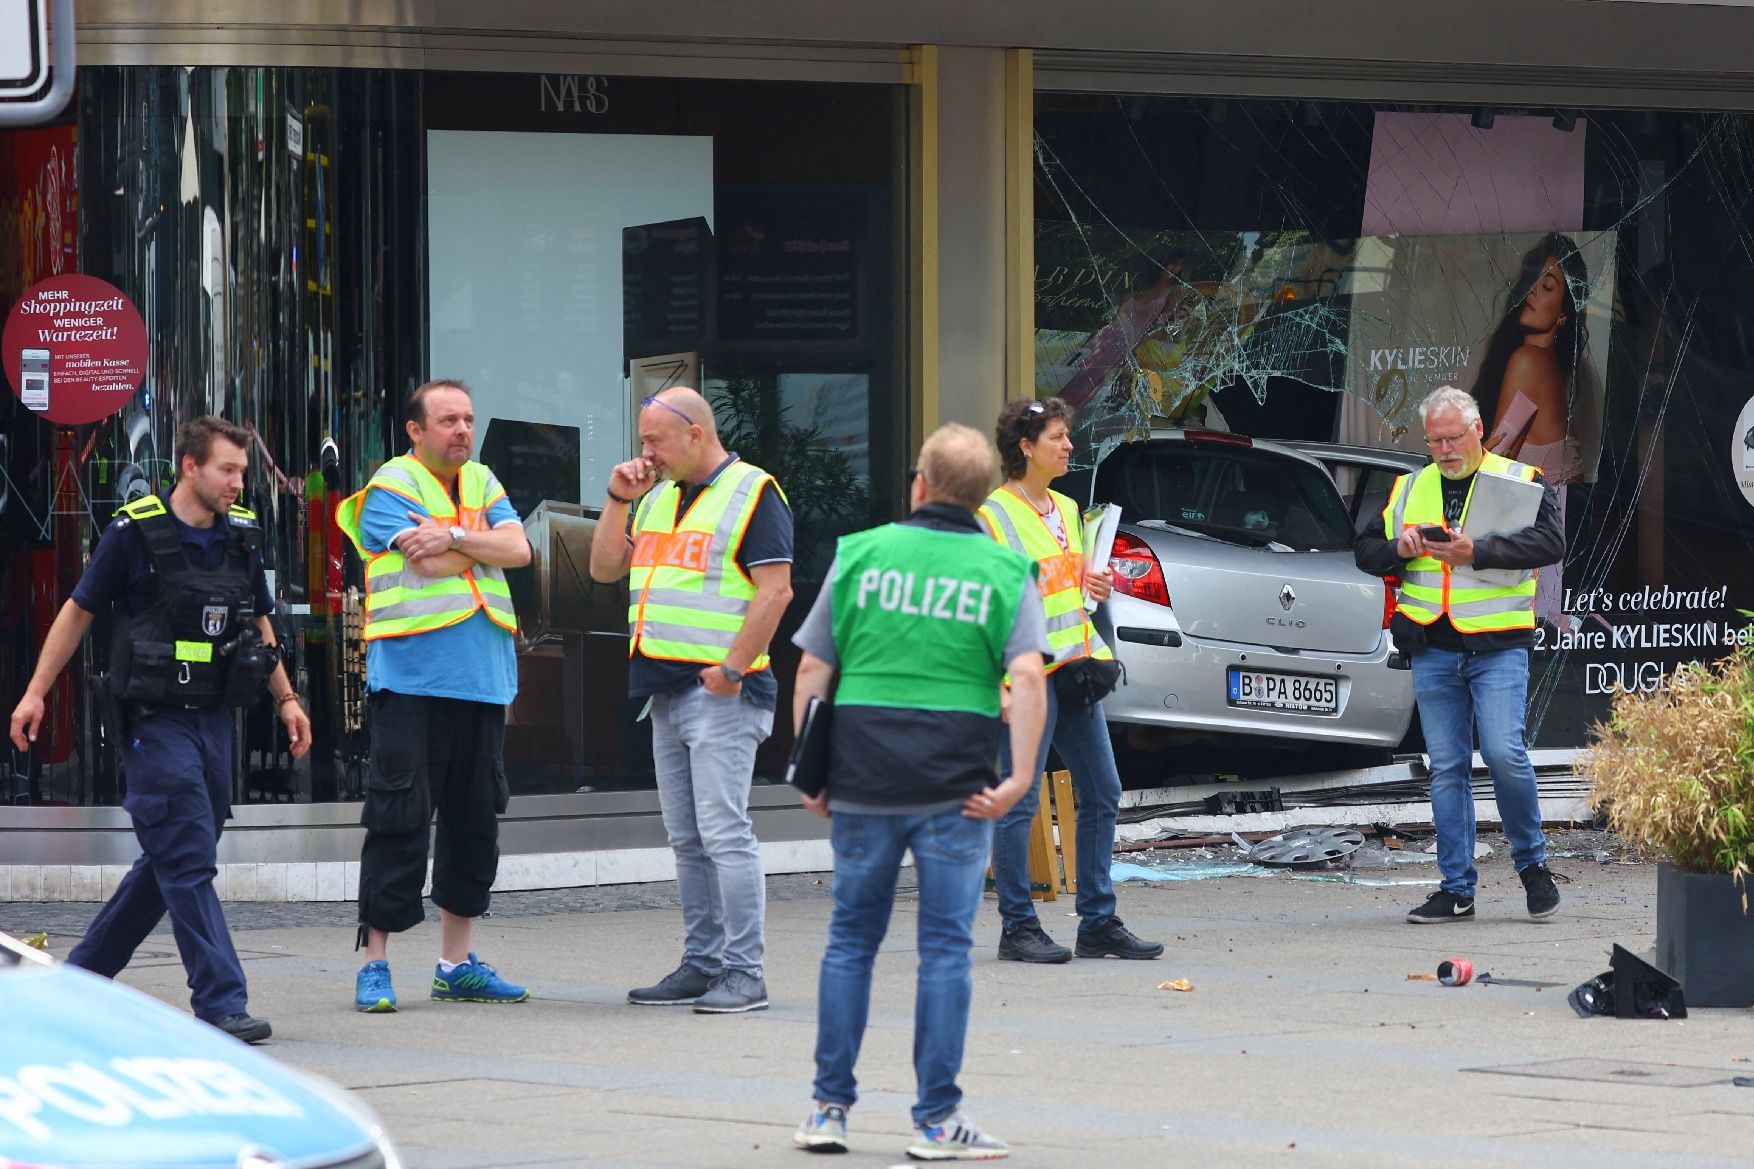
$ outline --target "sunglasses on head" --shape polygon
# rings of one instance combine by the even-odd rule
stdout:
[[[685,413],[657,396],[653,395],[642,399],[639,404],[641,409],[655,405],[669,411],[682,419],[690,426],[695,425],[694,420]]]

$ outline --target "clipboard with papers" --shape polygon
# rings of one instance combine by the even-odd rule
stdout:
[[[1086,510],[1082,516],[1084,544],[1082,551],[1086,572],[1100,572],[1107,567],[1112,554],[1122,510],[1118,504],[1109,503]],[[1084,606],[1087,611],[1094,611],[1098,603],[1086,596]]]
[[[814,797],[824,790],[828,779],[830,763],[830,732],[833,708],[831,703],[814,696],[808,700],[801,727],[796,737],[784,774],[785,781],[804,795]]]
[[[1540,483],[1484,470],[1476,472],[1462,529],[1463,534],[1476,541],[1487,536],[1506,534],[1527,528],[1536,523],[1544,490]],[[1527,579],[1528,569],[1482,569],[1470,569],[1472,575],[1489,584],[1512,585]]]

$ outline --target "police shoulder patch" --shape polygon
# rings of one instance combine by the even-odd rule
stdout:
[[[244,508],[233,506],[228,513],[228,521],[239,526],[256,526],[257,518],[254,512]]]
[[[167,510],[162,499],[155,495],[149,495],[125,504],[117,510],[117,515],[138,519],[143,519],[164,514]]]

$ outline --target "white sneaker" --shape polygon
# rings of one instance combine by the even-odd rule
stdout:
[[[847,1109],[840,1105],[825,1105],[819,1104],[794,1134],[793,1143],[798,1147],[812,1152],[827,1153],[843,1153],[847,1151]]]
[[[1006,1157],[1010,1151],[1005,1142],[982,1131],[961,1113],[956,1113],[936,1124],[916,1127],[914,1140],[907,1150],[907,1155],[914,1160],[931,1161],[954,1160],[988,1160]]]

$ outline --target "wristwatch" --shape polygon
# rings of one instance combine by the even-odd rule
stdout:
[[[459,548],[466,535],[466,529],[460,526],[452,525],[449,529],[449,533],[451,538],[450,549],[455,550]]]
[[[729,683],[734,684],[740,683],[745,675],[743,671],[736,670],[720,662],[718,667],[724,677]]]

